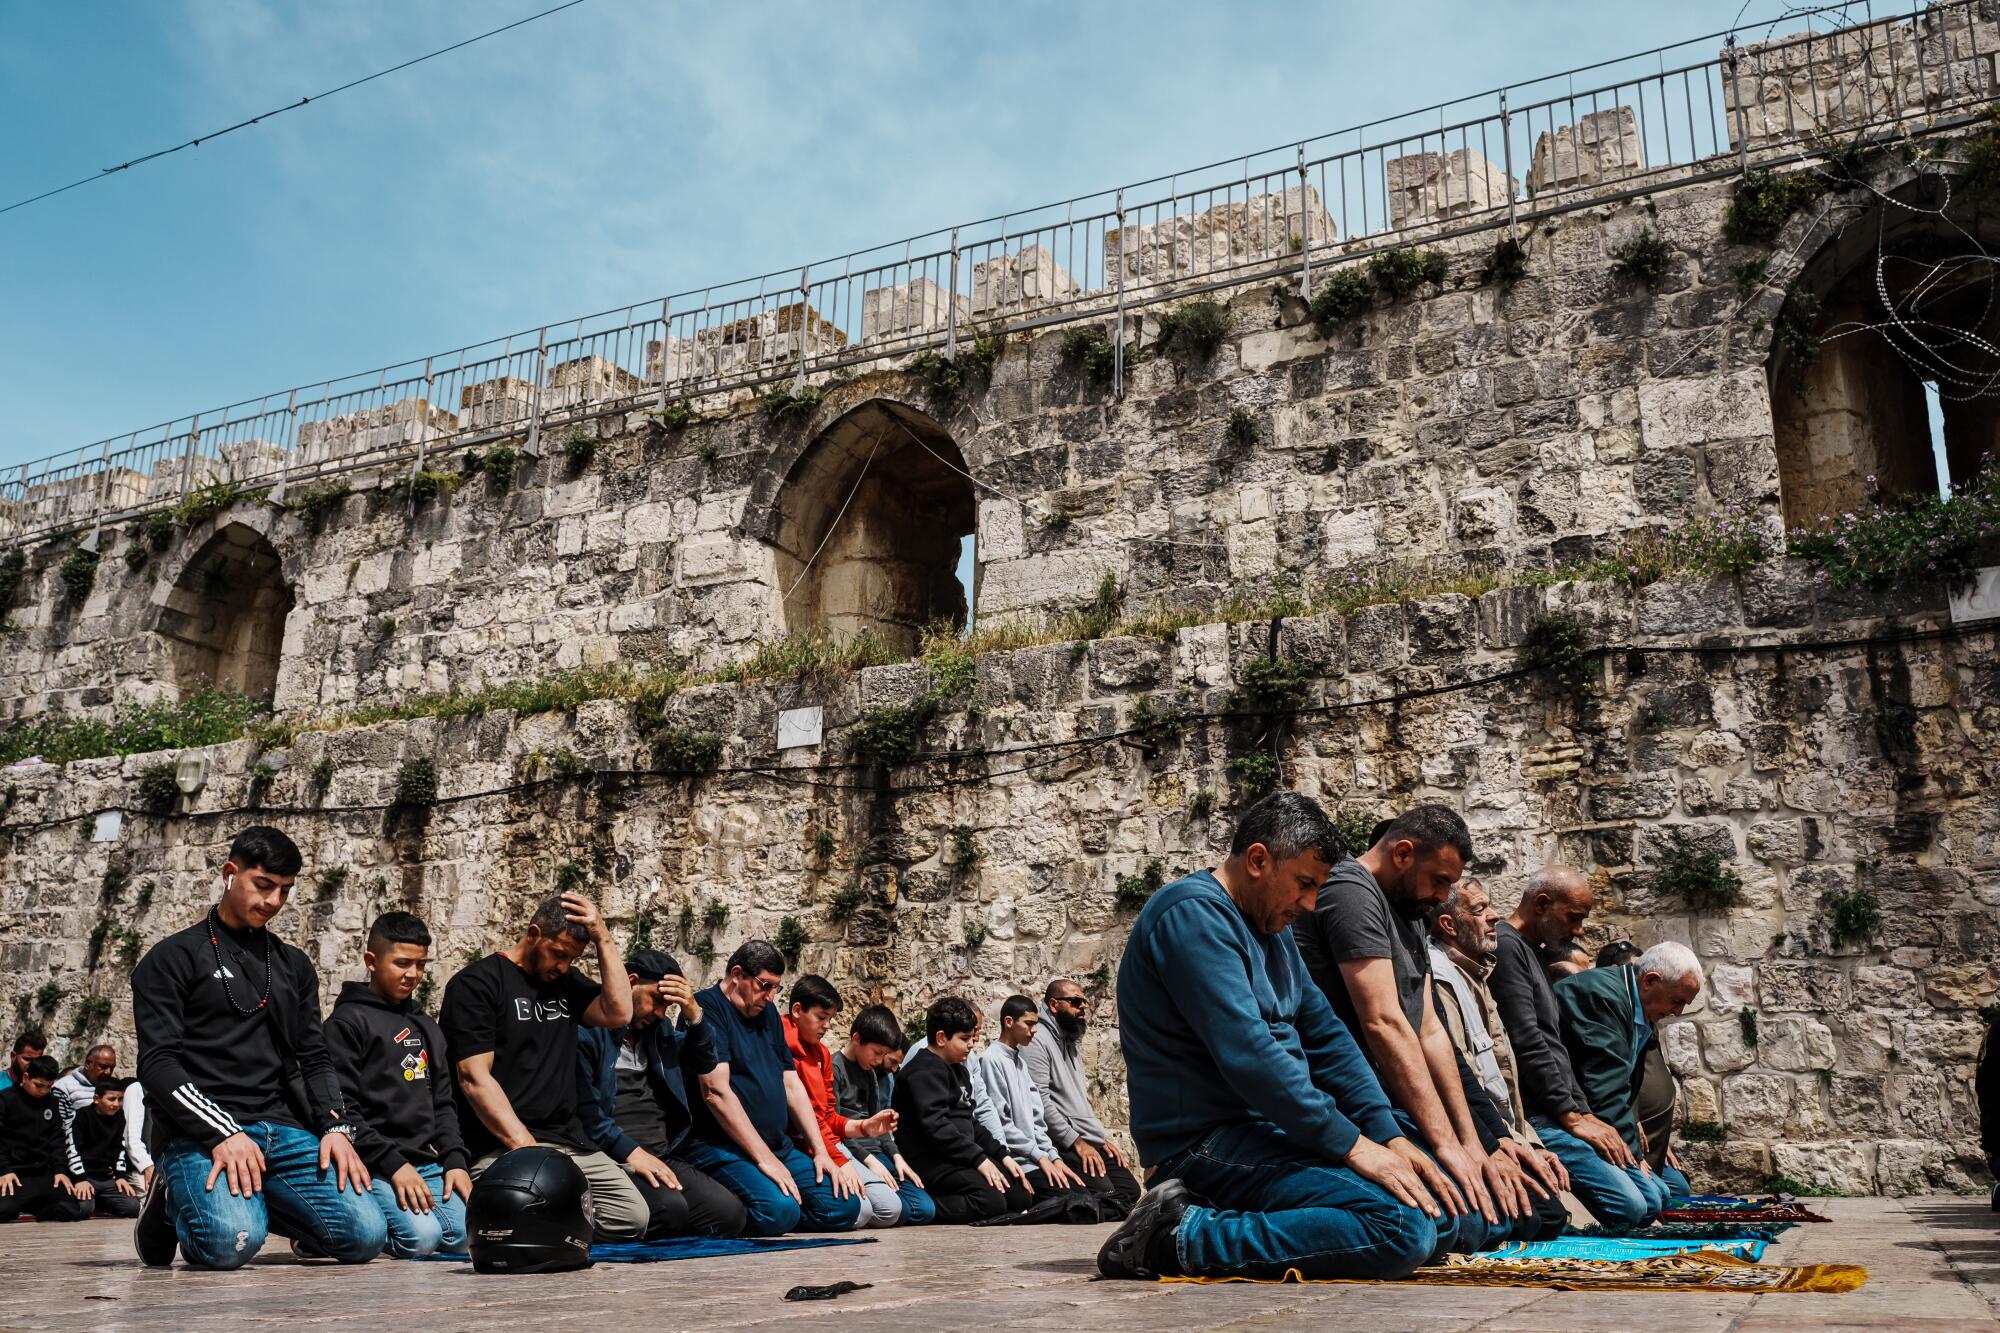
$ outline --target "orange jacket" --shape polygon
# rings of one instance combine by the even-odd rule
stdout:
[[[850,1160],[843,1147],[842,1127],[844,1119],[837,1110],[831,1053],[823,1043],[808,1048],[802,1043],[792,1019],[787,1015],[782,1019],[787,1043],[814,1110],[815,1116],[832,1161],[838,1166]],[[809,1145],[800,1141],[800,1150],[809,1152]]]

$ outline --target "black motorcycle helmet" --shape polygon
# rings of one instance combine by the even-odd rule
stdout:
[[[575,1163],[554,1149],[533,1145],[504,1153],[481,1175],[475,1185],[467,1209],[469,1249],[475,1271],[482,1273],[540,1273],[576,1270],[590,1266],[591,1221],[586,1205],[587,1181]]]

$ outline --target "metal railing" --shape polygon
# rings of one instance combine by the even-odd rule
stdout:
[[[2000,32],[1984,0],[1955,0],[1835,29],[1742,41],[1732,30],[1108,191],[908,238],[893,244],[557,324],[410,362],[279,391],[21,465],[0,481],[0,539],[39,538],[103,525],[178,503],[193,490],[219,482],[278,488],[367,466],[406,462],[417,470],[439,453],[503,438],[540,453],[550,432],[617,411],[789,384],[931,348],[955,356],[970,338],[1080,320],[1118,321],[1149,302],[1276,277],[1308,294],[1329,263],[1402,244],[1506,225],[1673,183],[1722,176],[1859,138],[1926,132],[1992,100]],[[1852,15],[1859,6],[1841,5],[1788,16],[1786,23]]]

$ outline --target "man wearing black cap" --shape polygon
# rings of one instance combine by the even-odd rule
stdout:
[[[633,1017],[625,1028],[586,1028],[579,1031],[577,1046],[578,1109],[583,1125],[598,1147],[627,1170],[650,1208],[648,1238],[683,1235],[740,1236],[746,1224],[746,1209],[734,1193],[674,1154],[687,1137],[691,1123],[686,1080],[712,1072],[718,1061],[700,1004],[677,961],[662,951],[647,949],[625,960],[633,999]]]

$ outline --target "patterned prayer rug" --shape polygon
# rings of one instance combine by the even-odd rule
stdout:
[[[1724,1208],[1700,1206],[1698,1201],[1691,1201],[1664,1209],[1659,1218],[1664,1223],[1702,1222],[1755,1224],[1788,1223],[1827,1223],[1831,1219],[1813,1212],[1794,1201],[1772,1202],[1738,1201],[1742,1206]]]
[[[1727,1240],[1748,1239],[1775,1240],[1780,1234],[1798,1225],[1792,1222],[1744,1224],[1723,1222],[1665,1222],[1637,1227],[1569,1227],[1565,1236],[1605,1239]]]
[[[1738,1236],[1703,1239],[1676,1239],[1660,1237],[1631,1237],[1619,1238],[1566,1236],[1552,1240],[1502,1243],[1480,1252],[1480,1257],[1501,1257],[1517,1259],[1581,1259],[1615,1261],[1635,1260],[1699,1252],[1720,1253],[1754,1261],[1759,1260],[1771,1242],[1763,1238]]]
[[[1726,1254],[1703,1252],[1620,1262],[1584,1259],[1521,1259],[1504,1256],[1453,1256],[1447,1264],[1421,1268],[1400,1282],[1421,1285],[1539,1287],[1565,1290],[1738,1292],[1743,1293],[1809,1292],[1834,1293],[1856,1290],[1866,1281],[1866,1269],[1852,1265],[1768,1266]],[[1282,1279],[1167,1277],[1161,1281],[1203,1283],[1309,1281],[1290,1269]]]

